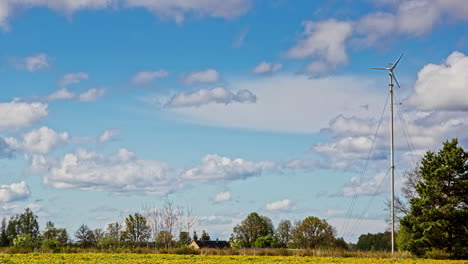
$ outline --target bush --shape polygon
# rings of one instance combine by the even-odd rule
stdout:
[[[35,246],[34,240],[32,239],[31,235],[27,234],[25,235],[18,235],[13,239],[13,243],[14,247],[18,248],[33,249]]]
[[[200,253],[200,251],[195,249],[191,247],[186,246],[182,246],[184,247],[177,248],[174,250],[174,254],[189,255],[199,255]]]
[[[57,246],[59,246],[57,241],[55,240],[47,239],[43,241],[43,247],[47,248],[48,249],[54,250],[55,249],[59,247]]]
[[[425,255],[426,258],[435,259],[447,259],[451,258],[451,254],[447,253],[446,251],[438,249],[433,249],[431,250],[426,252]]]

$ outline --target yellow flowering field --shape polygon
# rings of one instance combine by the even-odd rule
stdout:
[[[350,264],[392,263],[415,264],[434,264],[451,263],[455,264],[468,263],[468,261],[429,260],[427,259],[387,259],[365,258],[340,258],[318,257],[298,257],[290,256],[286,257],[280,256],[235,256],[193,255],[181,255],[129,254],[10,254],[2,254],[0,257],[0,263],[17,264],[24,264],[45,263],[49,264],[70,263],[131,264],[148,263],[157,264],[201,263],[211,264],[224,263],[258,263],[262,264],[273,263],[288,263],[292,264],[319,263],[331,263],[335,264],[339,263]]]

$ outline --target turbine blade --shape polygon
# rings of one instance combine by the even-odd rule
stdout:
[[[394,67],[395,69],[396,67],[400,61],[404,54],[403,52],[395,63],[391,68],[393,71]]]
[[[395,81],[399,88],[401,88],[401,87],[395,75],[395,74],[392,73],[391,75],[392,77]]]
[[[390,68],[369,68],[371,69],[384,70],[390,70]]]

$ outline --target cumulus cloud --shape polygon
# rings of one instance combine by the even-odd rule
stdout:
[[[103,88],[93,88],[81,93],[78,97],[78,101],[85,102],[89,102],[94,101],[105,95],[107,91],[107,89]]]
[[[417,108],[423,110],[455,110],[468,111],[468,56],[459,52],[453,52],[445,61],[444,63],[439,65],[433,64],[429,64],[419,71],[417,80],[414,89],[414,93],[409,97],[409,102]]]
[[[390,6],[390,10],[385,11],[371,12],[355,20],[343,21],[332,19],[320,21],[303,21],[304,30],[300,38],[294,46],[289,49],[285,54],[291,58],[298,59],[309,58],[313,60],[302,70],[307,73],[318,75],[326,73],[340,65],[347,63],[348,59],[347,52],[348,44],[352,43],[358,47],[381,45],[390,41],[395,37],[402,36],[420,36],[431,32],[437,25],[462,21],[468,21],[468,9],[465,0],[398,0],[394,1],[379,1],[384,2]]]
[[[77,189],[103,191],[120,194],[133,193],[160,195],[165,195],[180,187],[177,180],[173,179],[168,176],[169,167],[166,163],[155,160],[140,160],[131,152],[126,149],[119,149],[115,154],[109,155],[105,155],[79,148],[76,152],[67,154],[54,164],[49,164],[49,169],[47,174],[43,178],[44,183],[52,185],[55,188],[73,188]]]
[[[68,132],[58,133],[51,129],[47,127],[43,126],[41,128],[29,131],[21,136],[21,140],[19,142],[14,138],[7,138],[6,140],[11,147],[26,152],[42,153],[43,154],[47,153],[60,146],[69,142],[70,138]]]
[[[204,0],[202,1],[198,0],[194,1],[174,0],[161,0],[157,1],[147,0],[124,0],[125,5],[128,7],[142,7],[147,9],[162,18],[172,20],[179,24],[183,23],[187,15],[190,14],[194,15],[230,19],[240,16],[246,13],[250,7],[252,1],[248,0],[226,0],[221,2],[216,0]]]
[[[411,109],[405,111],[398,106],[395,111],[395,150],[401,153],[403,158],[419,159],[425,151],[438,149],[443,141],[448,140],[454,137],[458,137],[462,142],[468,139],[463,133],[468,129],[468,117],[464,111],[422,111]],[[331,121],[329,127],[321,131],[333,139],[327,141],[318,143],[313,146],[313,150],[323,155],[328,159],[327,163],[332,164],[344,163],[355,164],[360,160],[367,159],[368,155],[370,159],[385,159],[389,150],[389,119],[385,117],[378,132],[370,157],[369,153],[374,135],[378,124],[378,120],[353,116],[349,117],[345,117],[341,115]],[[406,162],[403,159],[399,162]],[[410,162],[405,165],[411,165]]]
[[[30,197],[31,193],[27,184],[23,181],[21,181],[21,182],[8,185],[0,185],[0,203],[8,203],[16,201],[25,200]]]
[[[89,102],[94,101],[98,99],[106,94],[107,90],[106,88],[92,88],[85,91],[80,94],[77,94],[69,90],[68,86],[80,83],[81,81],[89,79],[89,74],[83,72],[79,72],[75,73],[70,73],[66,74],[58,81],[60,88],[45,98],[50,101],[56,100],[73,99],[82,102]]]
[[[41,7],[45,7],[49,8],[66,15],[70,15],[77,11],[81,10],[90,9],[102,9],[110,6],[112,2],[116,2],[113,0],[64,0],[59,1],[53,0],[5,0],[0,2],[0,27],[4,30],[9,30],[9,25],[8,20],[13,14],[16,9],[25,8]]]
[[[198,83],[196,82],[203,83],[210,83],[215,82],[219,80],[219,74],[216,70],[212,69],[208,69],[206,70],[197,72],[193,72],[188,74],[183,75],[181,78],[182,81],[187,84]]]
[[[346,42],[352,34],[352,23],[339,21],[332,19],[324,21],[316,22],[309,21],[303,22],[304,30],[302,37],[295,45],[286,52],[286,55],[291,58],[299,59],[310,58],[317,60],[313,62],[312,66],[307,67],[306,70],[311,73],[321,73],[330,68],[334,68],[339,65],[346,63],[349,60],[346,52]]]
[[[139,72],[134,75],[132,79],[132,83],[135,84],[140,85],[147,84],[157,79],[159,79],[167,76],[170,74],[166,71],[164,70],[159,70],[157,71],[145,71]]]
[[[275,169],[276,165],[269,161],[253,162],[240,158],[232,159],[214,154],[209,154],[202,158],[201,164],[195,167],[183,171],[181,175],[181,179],[204,182],[211,181],[230,181],[248,178],[261,175],[265,171],[271,170]]]
[[[201,89],[191,93],[181,93],[174,96],[170,99],[166,106],[170,108],[193,107],[197,107],[211,103],[224,104],[226,105],[234,102],[243,103],[255,103],[257,99],[255,95],[251,92],[247,90],[241,90],[234,94],[233,92],[229,91],[222,87],[217,87],[210,89]]]
[[[3,158],[9,158],[13,157],[13,155],[15,151],[7,141],[8,140],[0,136],[0,159]]]
[[[69,73],[64,75],[59,81],[59,86],[62,87],[66,87],[72,84],[76,84],[82,81],[82,80],[86,80],[89,79],[89,75],[86,73],[82,72],[79,72],[75,73]]]
[[[65,87],[59,89],[48,96],[47,97],[47,98],[49,101],[58,100],[70,99],[75,98],[76,95],[72,92],[68,90],[69,89]]]
[[[231,199],[231,193],[229,192],[221,192],[217,194],[216,195],[213,199],[214,202],[219,202],[230,201]]]
[[[24,58],[24,59],[21,64],[21,67],[30,72],[34,72],[42,70],[47,69],[51,66],[49,61],[50,59],[48,55],[44,53],[40,53]]]
[[[49,106],[46,104],[37,102],[27,103],[23,102],[13,101],[12,102],[0,103],[0,130],[11,129],[30,126],[36,123],[45,118],[48,114],[47,107]]]
[[[374,195],[386,193],[389,191],[383,187],[388,185],[383,183],[386,178],[387,173],[380,172],[371,177],[367,178],[362,178],[354,177],[347,183],[342,187],[340,194],[345,197],[351,197],[355,195]]]
[[[271,63],[263,61],[263,62],[260,63],[252,69],[252,72],[258,74],[264,74],[273,73],[279,71],[282,67],[283,65],[279,63]]]
[[[333,142],[319,143],[315,145],[313,149],[317,152],[325,154],[329,156],[335,157],[348,158],[348,159],[359,158],[363,159],[368,157],[368,153],[371,148],[372,144],[372,137],[344,137],[346,138],[341,138]],[[370,158],[379,159],[384,159],[387,157],[383,154],[379,153],[374,153]]]
[[[415,0],[399,1],[387,2],[395,10],[392,12],[377,12],[368,14],[359,19],[355,22],[356,34],[364,36],[364,43],[372,45],[382,38],[388,38],[389,35],[400,34],[404,35],[417,36],[429,33],[437,25],[449,21],[466,21],[468,16],[468,9],[464,0],[453,0],[449,1],[441,0]]]
[[[265,206],[266,210],[274,212],[286,211],[290,211],[294,209],[294,205],[290,200],[286,199],[284,200],[282,200],[270,203]]]

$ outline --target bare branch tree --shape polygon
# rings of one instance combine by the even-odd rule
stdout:
[[[143,205],[142,212],[143,216],[144,215],[148,222],[151,232],[151,240],[156,241],[159,231],[161,231],[162,222],[162,218],[161,211],[154,203],[152,204],[146,203],[148,204]]]

